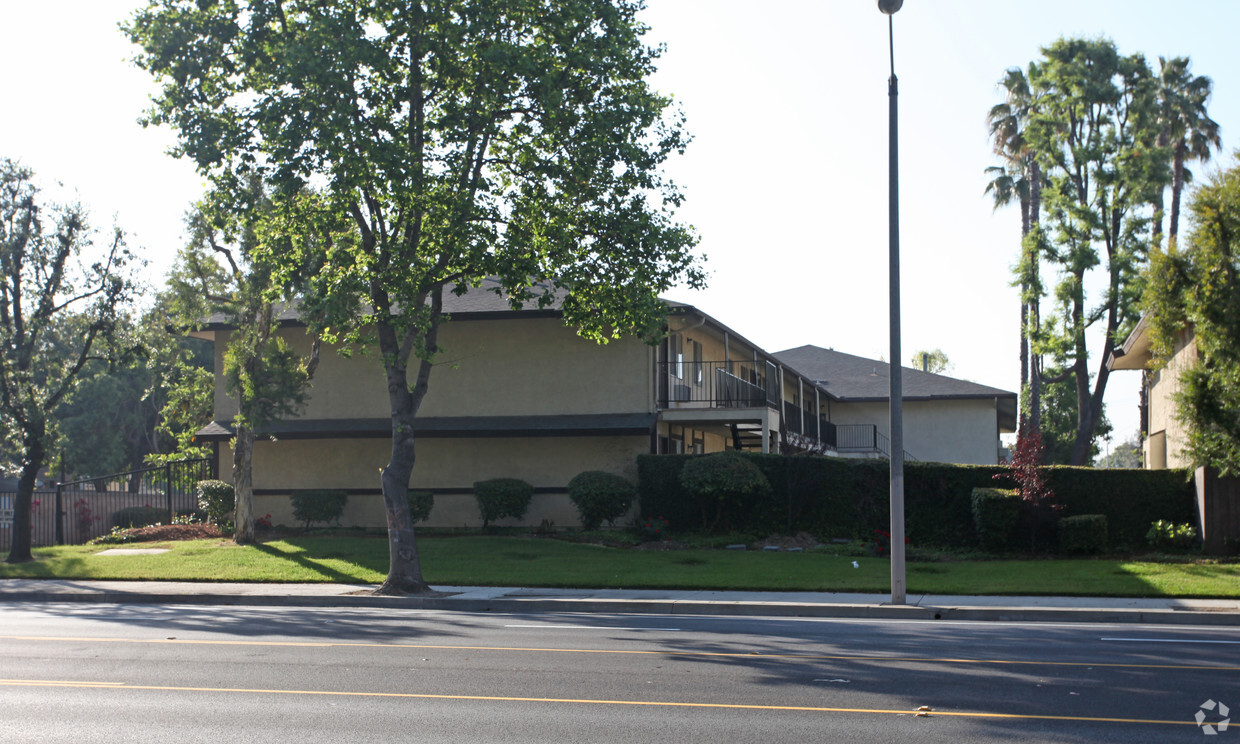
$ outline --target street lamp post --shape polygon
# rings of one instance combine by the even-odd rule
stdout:
[[[889,47],[891,70],[888,87],[889,103],[889,243],[890,409],[890,545],[891,604],[901,605],[906,603],[905,537],[904,505],[902,380],[900,326],[899,213],[898,188],[898,142],[897,111],[898,85],[894,67],[894,50],[893,15],[901,8],[903,0],[878,0],[878,8],[889,18]]]

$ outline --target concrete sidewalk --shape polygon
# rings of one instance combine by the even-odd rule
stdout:
[[[1158,599],[1067,597],[957,596],[909,594],[906,605],[891,605],[887,595],[847,593],[644,590],[591,590],[485,587],[435,587],[443,597],[381,597],[368,594],[374,586],[341,584],[290,584],[0,579],[0,603],[27,602],[68,602],[323,607],[356,607],[509,613],[550,612],[623,613],[988,621],[1097,622],[1240,626],[1240,600]]]

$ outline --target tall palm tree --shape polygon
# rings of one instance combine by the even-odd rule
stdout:
[[[1020,321],[1020,340],[1021,390],[1029,389],[1031,424],[1040,428],[1040,398],[1041,386],[1039,356],[1030,352],[1030,341],[1040,323],[1040,287],[1037,249],[1029,242],[1029,235],[1038,226],[1041,201],[1041,170],[1025,136],[1026,126],[1036,107],[1036,97],[1028,78],[1037,71],[1031,62],[1029,76],[1020,68],[1008,68],[999,84],[1005,91],[1005,100],[991,108],[987,120],[996,155],[1003,161],[1003,165],[987,167],[986,172],[991,179],[985,189],[994,199],[995,209],[1018,202],[1021,210],[1022,246],[1019,279],[1021,298]]]
[[[1186,160],[1208,161],[1213,151],[1222,148],[1218,123],[1208,116],[1206,106],[1212,91],[1212,80],[1205,76],[1193,76],[1189,70],[1190,60],[1186,57],[1176,57],[1169,60],[1159,56],[1158,100],[1159,113],[1162,123],[1159,138],[1159,146],[1172,148],[1172,200],[1168,226],[1169,242],[1177,239],[1182,189],[1192,175],[1185,167]],[[1161,220],[1154,227],[1155,238],[1161,234]],[[1160,194],[1155,206],[1161,212],[1162,198]]]

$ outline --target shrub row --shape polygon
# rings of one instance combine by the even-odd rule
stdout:
[[[820,537],[862,538],[889,524],[889,467],[887,461],[820,457],[742,453],[762,471],[771,486],[769,496],[749,498],[733,506],[733,526],[758,534],[809,532]],[[1194,492],[1183,471],[1110,470],[1053,466],[1046,469],[1047,479],[1063,509],[1055,516],[1106,515],[1111,547],[1143,546],[1151,522],[1161,519],[1188,523],[1195,519]],[[907,462],[904,470],[906,533],[914,545],[967,548],[981,545],[974,524],[972,495],[975,488],[1013,487],[1011,480],[993,477],[1009,472],[1003,467]],[[644,519],[664,517],[674,532],[707,528],[699,505],[681,483],[681,469],[696,455],[643,455],[638,457],[640,515]]]

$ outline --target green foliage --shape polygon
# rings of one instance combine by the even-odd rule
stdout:
[[[618,475],[602,471],[585,471],[571,479],[567,487],[569,497],[577,508],[583,528],[587,530],[595,530],[605,521],[614,526],[615,520],[627,514],[636,496],[636,487],[626,479]]]
[[[88,544],[104,544],[109,545],[130,543],[136,541],[136,537],[133,533],[131,527],[117,524],[110,529],[109,533],[92,539]]]
[[[1240,475],[1240,259],[1240,166],[1234,165],[1198,189],[1191,203],[1195,223],[1182,253],[1173,245],[1156,254],[1147,273],[1148,286],[1144,299],[1146,312],[1150,314],[1151,343],[1157,361],[1163,365],[1191,339],[1196,345],[1196,360],[1191,355],[1181,370],[1180,390],[1176,397],[1178,415],[1188,431],[1184,452],[1195,467],[1213,466],[1223,475]]]
[[[412,520],[415,524],[429,519],[434,506],[434,493],[430,491],[420,490],[410,490],[408,494],[408,501]]]
[[[206,515],[209,522],[218,525],[223,525],[229,520],[235,507],[235,491],[232,485],[218,480],[204,480],[197,483],[196,494],[199,507]]]
[[[390,398],[395,444],[384,482],[386,496],[402,498],[413,468],[414,419],[426,394],[445,292],[496,291],[517,308],[558,302],[565,321],[587,338],[603,341],[632,333],[650,341],[661,336],[667,310],[658,295],[676,285],[703,285],[694,232],[674,219],[682,194],[661,168],[689,142],[678,113],[648,82],[660,50],[644,43],[639,0],[497,0],[469,5],[377,3],[360,0],[202,3],[152,0],[124,26],[139,50],[136,61],[160,86],[147,120],[175,131],[179,152],[193,161],[227,203],[244,204],[251,178],[270,186],[274,201],[270,236],[324,236],[320,239],[261,240],[261,252],[274,270],[276,288],[299,285],[302,312],[329,342],[377,342],[386,390],[406,391]],[[400,551],[383,591],[425,591],[413,551]],[[391,529],[406,532],[404,509],[388,515]]]
[[[885,461],[821,457],[743,454],[765,472],[773,490],[768,498],[748,501],[731,514],[733,523],[758,534],[807,532],[825,540],[833,538],[869,539],[873,532],[889,526],[889,472]],[[1064,507],[1061,515],[1107,514],[1111,541],[1115,547],[1141,547],[1151,520],[1166,519],[1182,522],[1194,519],[1195,494],[1183,471],[1110,470],[1053,466],[1043,469],[1046,483]],[[923,548],[970,549],[979,545],[972,509],[972,493],[975,488],[993,488],[995,475],[1008,472],[1002,467],[910,462],[905,463],[905,496],[906,534],[914,545]],[[680,472],[689,461],[702,457],[689,455],[645,455],[637,457],[640,519],[665,518],[676,534],[706,529],[698,502],[680,483]],[[1023,515],[1016,536],[1028,543],[1029,515]]]
[[[346,505],[348,496],[346,492],[337,490],[306,490],[295,492],[289,496],[294,518],[303,522],[303,528],[308,530],[311,524],[318,522],[338,522]]]
[[[689,459],[681,471],[679,479],[684,489],[697,499],[708,530],[713,532],[729,522],[732,515],[751,501],[763,499],[770,496],[772,491],[770,482],[756,464],[739,453],[728,451]],[[707,515],[713,512],[713,519]]]
[[[1047,465],[1070,465],[1077,436],[1079,400],[1077,396],[1075,379],[1071,375],[1057,382],[1043,383],[1041,390],[1041,423],[1040,428],[1045,447],[1041,462]],[[1091,463],[1101,451],[1099,443],[1113,432],[1104,403],[1100,408],[1099,417],[1089,441],[1088,453]],[[1048,378],[1062,376],[1066,371],[1058,367],[1049,367],[1041,373]]]
[[[1058,522],[1058,538],[1060,550],[1070,554],[1096,554],[1104,551],[1108,543],[1108,521],[1106,515],[1096,514],[1085,514],[1076,516],[1061,518]]]
[[[134,506],[120,509],[112,514],[111,523],[114,528],[118,527],[125,528],[139,527],[162,524],[168,520],[168,510],[150,506]]]
[[[1021,500],[1018,492],[1014,489],[976,488],[972,490],[971,500],[974,526],[980,546],[985,550],[992,552],[1001,552],[1011,549],[1016,530],[1021,518]]]
[[[519,520],[526,513],[534,493],[534,486],[522,480],[513,478],[498,478],[473,483],[474,494],[483,518],[483,528],[488,527],[491,521],[509,517]]]
[[[926,371],[937,374],[949,374],[954,366],[945,352],[937,348],[933,350],[920,350],[913,353],[909,360],[909,365],[914,369]]]
[[[1087,348],[1087,329],[1101,329],[1108,350],[1137,320],[1136,299],[1141,285],[1139,274],[1151,242],[1150,206],[1170,181],[1169,151],[1157,143],[1161,128],[1156,80],[1142,55],[1123,56],[1108,40],[1060,39],[1042,49],[1042,58],[1029,64],[1030,107],[1024,119],[1023,142],[1044,171],[1041,206],[1046,242],[1040,257],[1058,271],[1051,313],[1039,320],[1034,353],[1052,356],[1055,365],[1070,373],[1079,416],[1067,461],[1080,466],[1092,460],[1090,449],[1097,434],[1109,371],[1104,369],[1091,381],[1089,359],[1100,354]],[[1085,287],[1096,285],[1108,288],[1102,295],[1088,297]]]
[[[1103,514],[1107,516],[1109,537],[1112,547],[1136,548],[1145,545],[1145,535],[1151,522],[1160,519],[1186,522],[1195,520],[1196,506],[1194,487],[1183,470],[1102,469],[1053,466],[1046,468],[1047,481],[1064,507],[1060,517],[1087,514]]]
[[[1187,549],[1195,543],[1197,536],[1195,527],[1189,523],[1177,524],[1169,520],[1158,520],[1150,524],[1150,528],[1146,534],[1146,541],[1153,547],[1161,549]]]
[[[641,518],[632,524],[632,528],[634,532],[641,541],[659,541],[667,539],[669,532],[669,524],[667,520],[661,517]]]
[[[78,205],[62,206],[44,203],[31,171],[6,158],[0,158],[0,433],[6,450],[19,455],[21,472],[14,505],[10,562],[31,561],[30,519],[34,483],[55,441],[55,423],[51,417],[77,387],[89,358],[111,357],[113,349],[103,342],[112,337],[134,295],[133,259],[119,228],[102,237],[91,230],[85,210]]]

